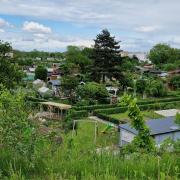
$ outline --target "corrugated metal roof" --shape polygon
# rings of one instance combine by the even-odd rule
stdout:
[[[153,119],[146,121],[147,126],[150,128],[151,134],[152,135],[162,134],[176,131],[180,131],[180,127],[176,124],[175,123],[174,121],[175,117],[166,117],[168,118],[157,119]],[[133,128],[129,125],[131,124],[122,124],[124,125],[120,125],[120,128],[124,129],[134,134],[137,134],[137,131]]]

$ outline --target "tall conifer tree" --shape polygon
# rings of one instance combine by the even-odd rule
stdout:
[[[105,82],[105,77],[112,79],[112,77],[117,77],[118,72],[116,67],[120,64],[121,60],[120,54],[120,50],[119,41],[117,41],[116,42],[115,37],[111,36],[110,32],[106,29],[105,29],[99,34],[98,34],[95,40],[94,51],[94,55],[93,74],[94,80],[98,82],[102,81]]]

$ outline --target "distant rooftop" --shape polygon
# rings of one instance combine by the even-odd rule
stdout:
[[[166,117],[168,118],[157,119],[153,119],[146,121],[147,126],[149,127],[151,132],[150,133],[151,135],[164,134],[177,131],[180,131],[180,127],[176,124],[174,122],[175,117]],[[134,134],[138,134],[138,133],[135,129],[130,126],[130,124],[123,124],[125,125],[120,125],[120,128],[124,129]]]

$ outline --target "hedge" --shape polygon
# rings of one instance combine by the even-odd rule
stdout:
[[[153,110],[151,109],[157,110],[164,109],[179,108],[180,106],[180,101],[173,101],[175,102],[158,103],[143,105],[139,105],[140,110]]]
[[[121,123],[126,123],[124,121],[114,118],[102,113],[98,113],[96,114],[95,112],[95,115],[99,118],[104,120],[115,124],[118,125]]]
[[[109,114],[123,113],[124,112],[127,110],[127,107],[121,107],[119,108],[111,108],[110,110],[108,109],[98,110],[94,111],[94,115],[95,115],[100,118],[107,121],[111,122],[118,125],[118,124],[122,123],[126,123],[124,121],[114,118],[110,117]],[[162,103],[158,103],[145,105],[141,105],[139,106],[140,110],[153,110],[151,109],[156,110],[164,109],[179,108],[180,106],[180,101],[174,101],[176,102]]]
[[[146,100],[142,101],[138,101],[137,104],[139,105],[150,104],[157,103],[170,102],[180,101],[180,97],[176,97],[178,98],[168,98],[164,99],[152,100],[148,100],[144,101]]]
[[[103,105],[99,105],[83,106],[75,106],[72,108],[79,111],[82,110],[86,110],[91,112],[92,111],[99,109],[106,109],[113,108],[117,108],[124,107],[119,104],[105,104]],[[180,101],[180,97],[175,97],[177,98],[170,98],[162,99],[154,100],[150,100],[138,101],[137,104],[139,105],[143,105],[156,103],[171,102]]]
[[[109,114],[123,113],[126,111],[127,111],[127,107],[118,107],[116,108],[102,109],[95,110],[94,113],[99,113],[108,115],[106,114]]]
[[[75,119],[79,119],[83,118],[88,117],[88,111],[84,110],[80,111],[73,111],[72,114],[72,118]]]
[[[74,106],[73,109],[78,110],[85,110],[92,111],[98,109],[102,109],[111,108],[118,107],[118,104],[112,104],[114,105],[110,104],[104,104],[100,105],[96,105],[84,106]]]
[[[169,108],[167,109],[180,107],[180,101],[173,101],[175,102],[160,103],[148,104],[142,105],[138,105],[141,110],[150,110],[154,109],[155,110]],[[117,107],[117,108],[101,109],[96,110],[93,112],[97,113],[110,114],[122,113],[126,111],[127,109],[127,107]]]
[[[26,99],[28,101],[35,102],[33,103],[43,102],[47,102],[49,100],[43,99],[42,99],[30,96],[27,96]]]

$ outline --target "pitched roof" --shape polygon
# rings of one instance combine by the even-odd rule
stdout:
[[[180,127],[176,124],[174,122],[175,117],[166,117],[168,118],[157,119],[153,119],[146,121],[147,126],[149,127],[151,132],[149,133],[152,135],[162,134],[178,131],[180,131]],[[124,124],[119,126],[121,127],[119,128],[124,129],[134,134],[138,134],[138,133],[135,129],[130,126],[130,124]]]
[[[43,102],[39,103],[41,104],[54,107],[66,110],[67,109],[69,109],[73,106],[69,105],[60,103],[50,102]]]

